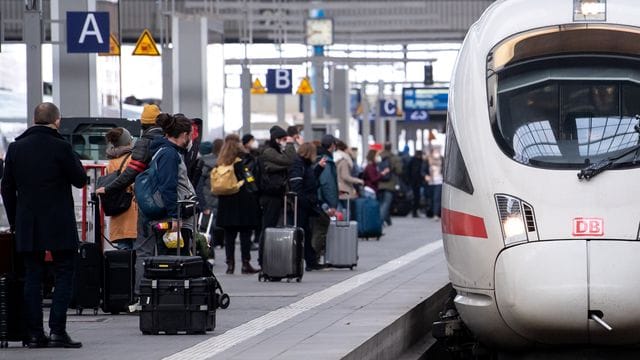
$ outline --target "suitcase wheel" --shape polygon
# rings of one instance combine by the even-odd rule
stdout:
[[[296,282],[300,283],[301,282],[301,278],[300,277],[296,279]]]
[[[354,267],[352,266],[350,266],[350,270],[353,271]]]
[[[290,283],[291,279],[289,278],[286,279],[287,283]]]
[[[225,293],[226,294],[222,294],[219,300],[219,305],[221,309],[227,309],[230,304],[230,299],[229,295]]]
[[[380,241],[380,237],[379,236],[375,239],[378,241]]]

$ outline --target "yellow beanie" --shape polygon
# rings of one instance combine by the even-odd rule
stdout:
[[[157,116],[161,113],[159,108],[157,105],[153,104],[145,104],[140,118],[142,125],[155,125],[156,120]]]

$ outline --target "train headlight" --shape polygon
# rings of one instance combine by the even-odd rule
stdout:
[[[527,227],[525,225],[525,221],[523,209],[523,202],[519,199],[508,195],[500,194],[495,196],[505,246],[509,246],[519,243],[528,241]]]

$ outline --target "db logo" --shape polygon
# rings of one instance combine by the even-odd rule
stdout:
[[[597,218],[574,218],[573,221],[573,236],[604,236],[604,226],[603,219]]]

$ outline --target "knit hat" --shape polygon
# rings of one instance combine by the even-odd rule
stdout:
[[[273,126],[270,130],[270,136],[271,140],[275,140],[286,137],[288,136],[286,131],[280,127],[276,125],[277,126]]]
[[[129,145],[133,140],[133,138],[130,133],[126,128],[122,128],[123,131],[116,144],[114,144],[116,147]]]
[[[330,148],[331,146],[332,145],[336,143],[336,139],[333,135],[329,134],[327,134],[323,136],[321,142],[322,147],[323,147],[326,149]]]
[[[254,136],[250,134],[245,134],[242,138],[242,144],[245,145],[250,142],[250,141],[254,139]]]
[[[155,125],[157,116],[161,113],[159,108],[157,105],[153,104],[147,104],[146,106],[145,104],[140,118],[142,126],[143,125]]]

